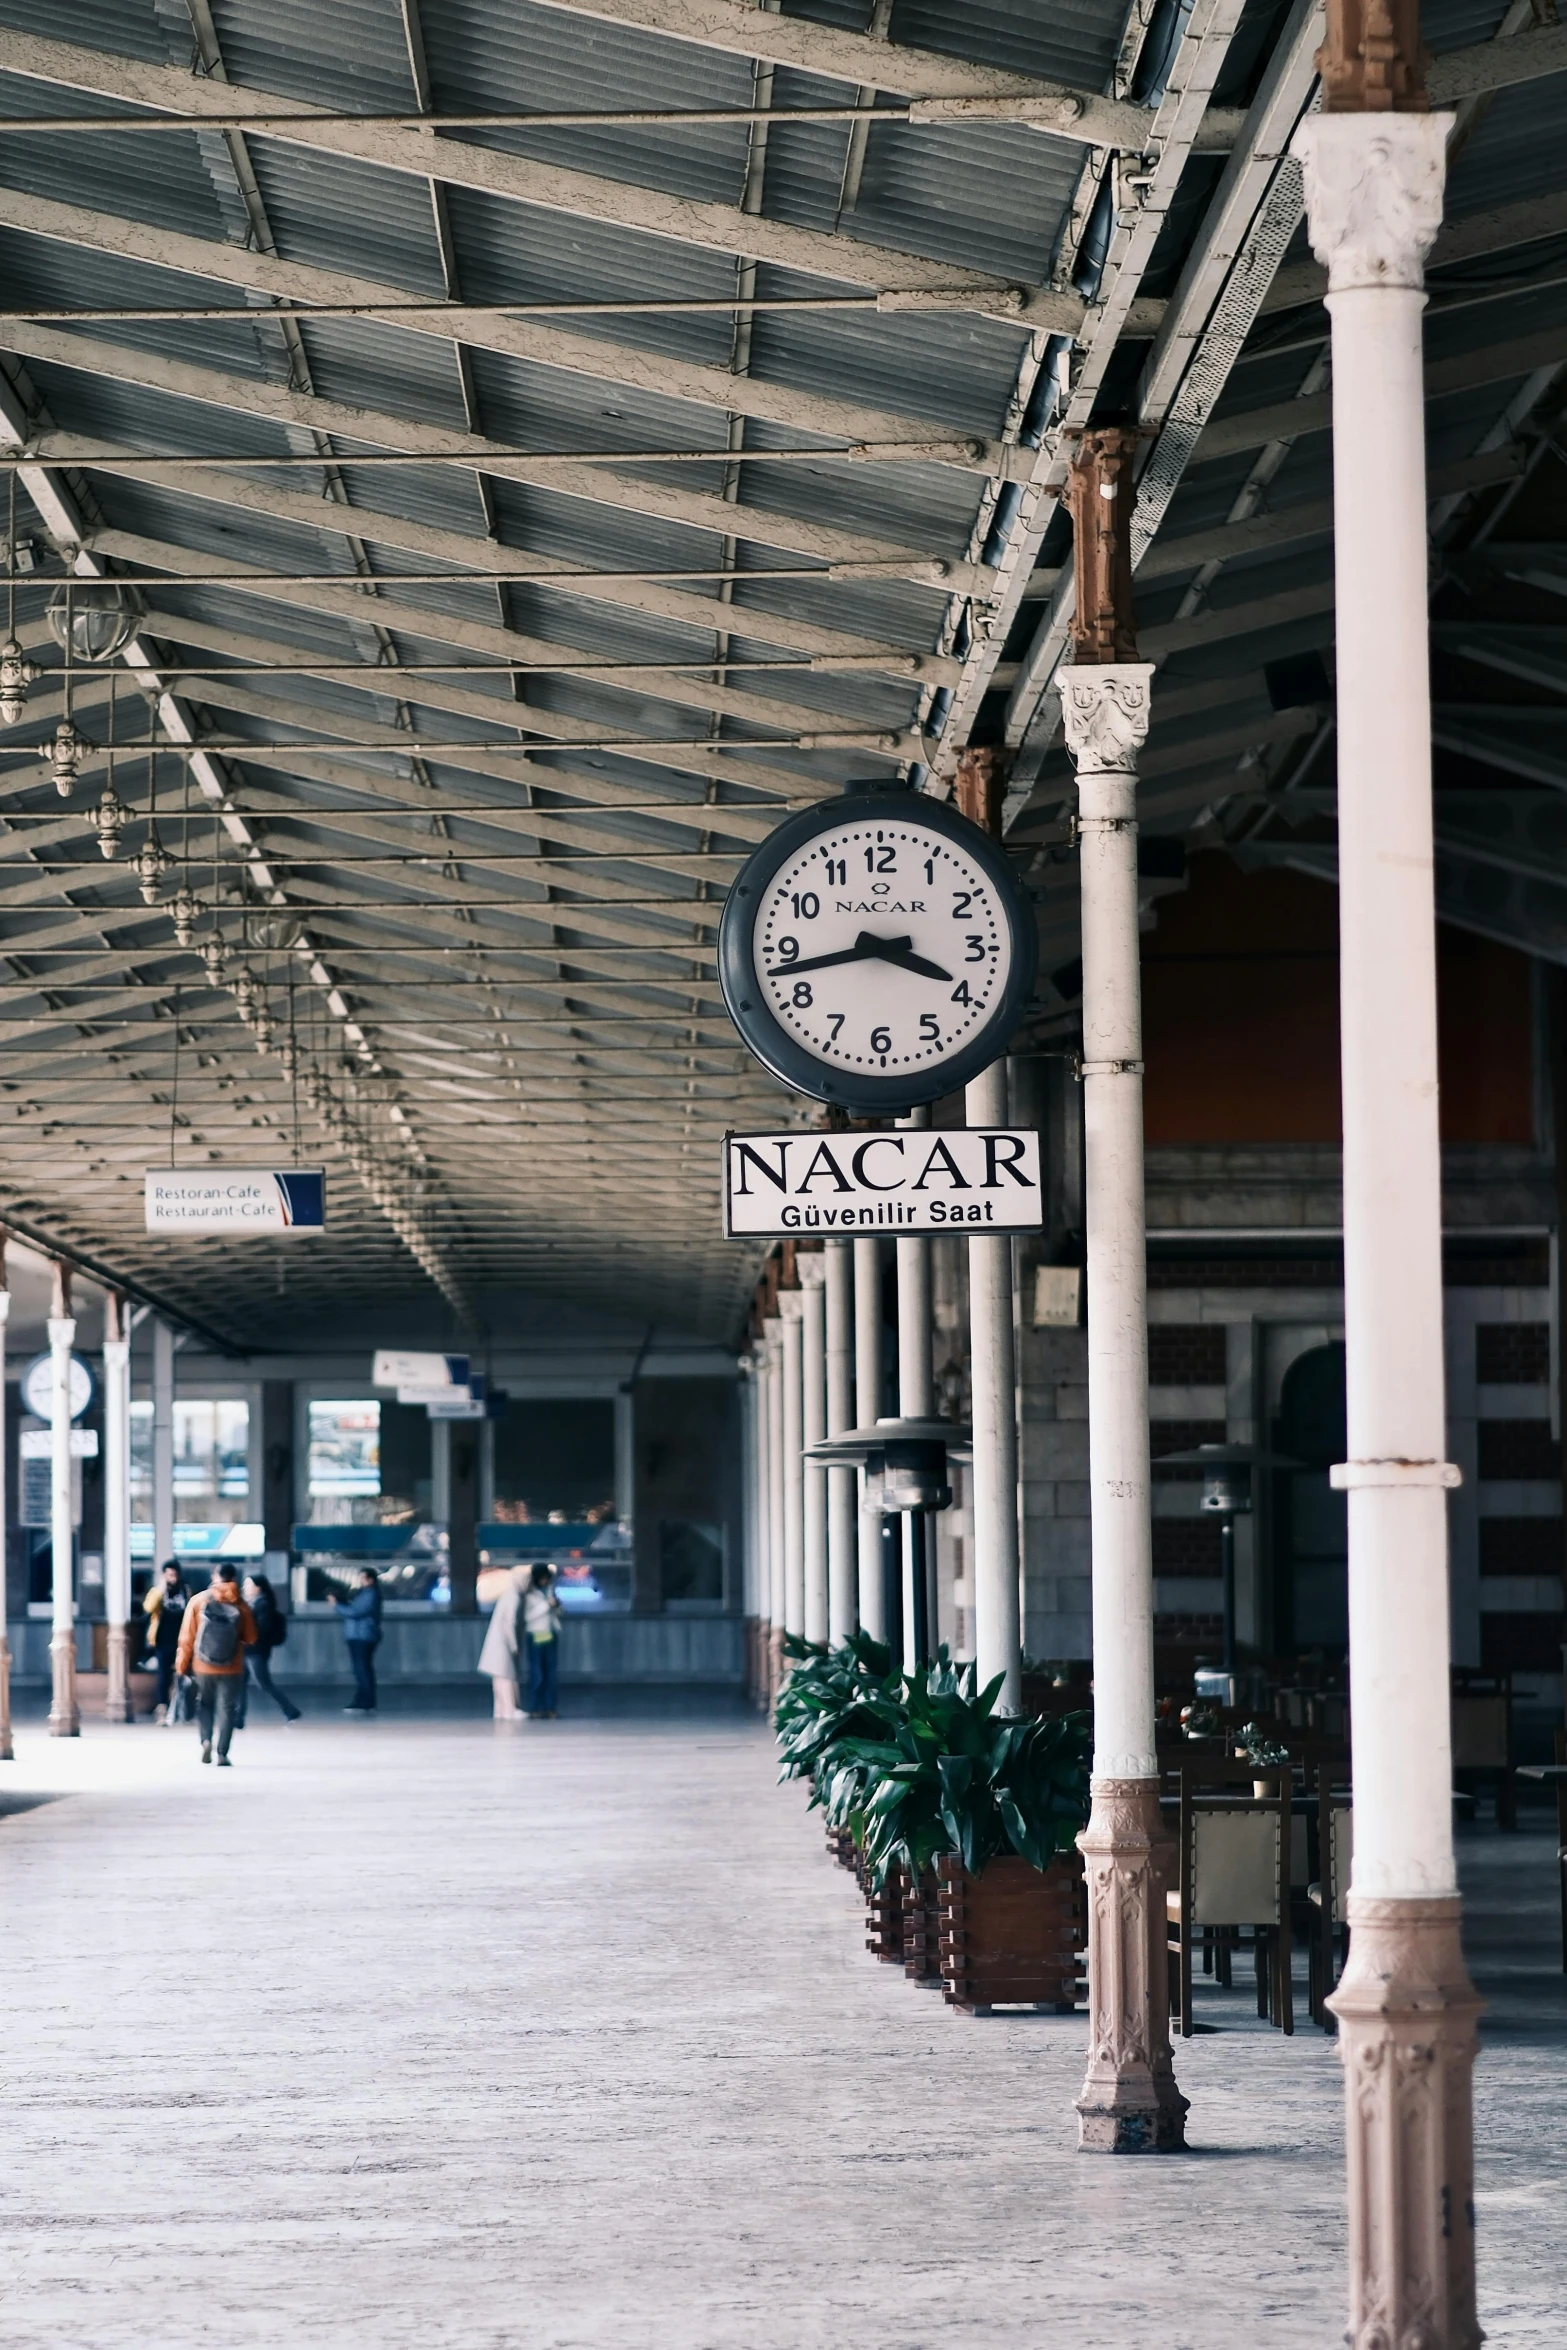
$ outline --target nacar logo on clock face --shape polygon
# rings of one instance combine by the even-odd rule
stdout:
[[[870,1113],[931,1100],[955,1089],[1002,1051],[1034,978],[1033,916],[1001,849],[953,809],[911,791],[857,792],[791,819],[754,853],[733,886],[720,933],[720,976],[731,1015],[756,1056],[798,1091]]]

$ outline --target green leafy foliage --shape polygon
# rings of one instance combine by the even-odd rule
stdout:
[[[1069,1845],[1087,1818],[1089,1735],[1086,1717],[995,1718],[1001,1679],[978,1691],[973,1666],[955,1666],[944,1648],[924,1671],[908,1678],[893,1671],[889,1651],[860,1635],[832,1653],[791,1645],[799,1660],[777,1708],[785,1776],[812,1774],[813,1798],[833,1828],[848,1828],[859,1843],[873,1882],[880,1886],[895,1866],[923,1876],[941,1852],[955,1852],[973,1873],[1002,1851],[1014,1852],[1040,1870]]]
[[[781,1753],[780,1777],[814,1777],[823,1759],[844,1735],[875,1735],[886,1717],[875,1709],[879,1701],[895,1695],[900,1685],[889,1648],[859,1631],[834,1651],[809,1644],[791,1634],[784,1637],[783,1650],[793,1667],[775,1706],[775,1732]]]

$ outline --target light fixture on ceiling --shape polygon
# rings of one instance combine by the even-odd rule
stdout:
[[[57,642],[76,660],[99,663],[112,659],[128,642],[133,629],[133,616],[123,592],[111,583],[81,583],[69,580],[58,587],[47,608],[48,624]]]
[[[26,657],[18,640],[12,634],[0,647],[0,723],[9,726],[18,722],[24,711],[27,689],[41,674],[40,666]]]
[[[104,859],[112,859],[117,855],[120,833],[130,814],[130,810],[118,796],[112,781],[107,782],[97,806],[85,814],[85,822],[96,831],[99,849]]]
[[[149,833],[149,837],[135,859],[135,869],[143,902],[149,906],[158,903],[163,879],[172,862],[153,833]]]
[[[62,797],[71,796],[87,747],[69,716],[61,719],[50,742],[42,754],[48,766],[57,790]]]

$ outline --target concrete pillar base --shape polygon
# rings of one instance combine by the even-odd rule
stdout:
[[[0,1631],[0,1760],[15,1759],[12,1733],[10,1679],[11,1675],[11,1653],[8,1638]]]
[[[1480,2001],[1470,1983],[1461,1948],[1459,1899],[1384,1900],[1351,1894],[1347,1906],[1352,1941],[1344,1978],[1328,2003],[1339,2020],[1339,2050],[1346,2074],[1351,2300],[1349,2350],[1476,2350],[1483,2338],[1476,2312],[1471,2084]]]
[[[129,1678],[129,1659],[130,1639],[128,1626],[112,1624],[107,1627],[106,1657],[107,1681],[104,1715],[106,1721],[118,1723],[131,1722],[133,1715]]]
[[[1083,2090],[1077,2102],[1080,2151],[1110,2154],[1168,2153],[1184,2150],[1187,2103],[1175,2084],[1169,2027],[1166,1892],[1171,1881],[1174,1849],[1161,1815],[1157,1779],[1106,1779],[1093,1782],[1091,1820],[1077,1841],[1084,1858],[1087,1884],[1090,2054]]]
[[[74,1737],[80,1735],[80,1715],[77,1692],[76,1643],[74,1628],[54,1632],[50,1645],[52,1676],[52,1700],[48,1720],[49,1735],[56,1737]]]

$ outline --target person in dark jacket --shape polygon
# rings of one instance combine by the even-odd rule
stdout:
[[[332,1593],[333,1604],[339,1608],[356,1694],[344,1713],[370,1715],[378,1708],[373,1654],[381,1639],[382,1595],[375,1569],[366,1567],[359,1569],[357,1587],[345,1602]]]
[[[142,1605],[147,1616],[147,1645],[153,1656],[157,1677],[155,1722],[166,1722],[171,1699],[183,1615],[190,1596],[177,1559],[165,1560]]]
[[[238,1727],[244,1726],[252,1686],[273,1699],[289,1724],[301,1718],[301,1709],[272,1680],[271,1655],[286,1639],[286,1621],[269,1576],[259,1571],[246,1576],[242,1592],[256,1623],[257,1640],[246,1652],[247,1680],[241,1699]]]

